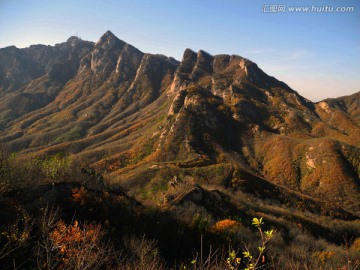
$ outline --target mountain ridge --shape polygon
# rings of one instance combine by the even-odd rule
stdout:
[[[174,175],[190,186],[197,184],[229,190],[246,190],[261,183],[270,185],[269,191],[277,189],[339,204],[346,210],[356,213],[360,211],[359,193],[360,151],[359,92],[350,96],[313,103],[300,95],[284,83],[268,75],[253,62],[238,55],[212,55],[200,49],[197,53],[187,48],[180,62],[170,57],[145,53],[116,37],[112,32],[108,31],[96,43],[84,41],[76,37],[71,37],[65,42],[53,46],[36,45],[23,49],[8,47],[0,50],[0,117],[0,141],[9,152],[17,152],[21,156],[42,156],[61,152],[86,160],[95,168],[103,173],[108,186],[120,186],[138,199],[149,200],[159,203],[162,198],[181,191],[172,189],[167,185]]]

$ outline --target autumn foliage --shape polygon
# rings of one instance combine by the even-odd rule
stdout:
[[[79,269],[95,269],[101,265],[102,259],[109,254],[106,254],[101,241],[104,235],[100,225],[92,224],[85,224],[81,227],[77,221],[73,222],[73,224],[67,225],[62,221],[59,221],[55,229],[50,233],[50,237],[53,241],[54,247],[58,249],[59,256],[61,257],[61,261],[60,268]]]
[[[217,232],[219,232],[227,230],[232,229],[240,224],[240,223],[234,220],[229,219],[225,219],[217,222],[212,226],[212,231]]]
[[[86,200],[86,192],[84,188],[82,187],[80,188],[76,188],[72,189],[72,196],[74,200],[75,201],[81,204],[82,205],[84,205]]]

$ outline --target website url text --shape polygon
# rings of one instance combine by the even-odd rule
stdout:
[[[265,13],[278,13],[293,12],[297,12],[318,13],[337,13],[354,12],[355,8],[352,6],[336,6],[338,7],[324,5],[322,6],[318,6],[314,5],[310,6],[297,6],[275,5],[262,5],[262,12]]]

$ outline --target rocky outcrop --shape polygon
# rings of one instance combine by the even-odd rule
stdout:
[[[93,72],[99,76],[107,76],[115,69],[118,57],[125,44],[126,43],[120,40],[111,32],[107,31],[99,40],[95,45],[91,53],[90,67]]]

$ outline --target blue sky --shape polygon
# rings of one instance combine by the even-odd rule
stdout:
[[[327,97],[334,97],[351,94],[360,90],[360,1],[356,0],[243,0],[114,0],[0,0],[0,48],[12,45],[22,48],[34,44],[54,44],[66,41],[71,35],[77,35],[86,40],[97,41],[104,32],[110,30],[118,37],[145,52],[165,54],[181,60],[183,51],[187,48],[195,50],[203,49],[212,54],[226,53],[240,55],[254,61],[267,73],[285,82],[295,90],[310,100],[317,101]],[[354,7],[354,12],[291,12],[287,9],[292,6],[341,7]],[[270,12],[270,5],[285,5],[285,12]]]

